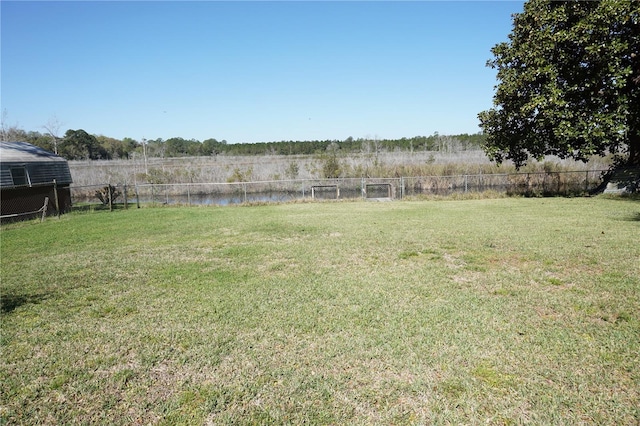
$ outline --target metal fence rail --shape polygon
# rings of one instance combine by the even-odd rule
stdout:
[[[283,180],[223,183],[140,184],[134,185],[105,183],[105,185],[71,186],[73,206],[101,206],[112,208],[114,204],[128,206],[132,204],[205,205],[222,205],[257,202],[283,202],[306,199],[399,199],[414,197],[492,191],[517,195],[560,195],[585,193],[596,187],[601,181],[603,170],[592,171],[462,175],[450,176],[429,176],[386,178],[351,178]],[[108,203],[99,199],[97,193],[113,185],[113,199]]]
[[[40,209],[34,211],[18,213],[2,215],[0,215],[0,221],[3,221],[28,217],[32,217],[42,214],[41,221],[43,221],[47,213],[49,201],[49,197],[45,197],[43,205]]]

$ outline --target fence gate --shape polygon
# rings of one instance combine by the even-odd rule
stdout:
[[[364,191],[364,198],[371,199],[393,199],[393,186],[388,183],[375,183],[373,184],[365,184],[363,189]]]
[[[312,191],[312,199],[338,199],[340,196],[340,189],[338,185],[314,185],[311,187]]]

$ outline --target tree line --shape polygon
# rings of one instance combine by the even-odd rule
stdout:
[[[213,137],[203,141],[173,137],[168,139],[138,140],[126,137],[122,140],[101,135],[93,135],[82,129],[68,129],[61,138],[53,134],[34,131],[26,131],[14,127],[7,129],[3,129],[1,137],[3,141],[23,141],[53,152],[69,160],[95,160],[128,159],[133,158],[137,155],[144,155],[150,157],[171,157],[233,155],[241,156],[260,155],[311,155],[324,153],[329,150],[344,153],[360,153],[375,154],[385,151],[427,151],[450,152],[481,149],[486,137],[480,133],[474,134],[440,135],[405,137],[398,139],[358,138],[349,137],[344,140],[285,141],[231,144],[224,140],[219,141]]]

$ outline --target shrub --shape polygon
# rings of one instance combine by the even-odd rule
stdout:
[[[117,190],[117,188],[111,185],[109,185],[100,189],[95,192],[95,196],[105,205],[109,205],[111,199],[111,203],[114,203],[121,194],[121,192]]]

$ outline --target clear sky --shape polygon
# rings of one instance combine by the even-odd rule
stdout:
[[[61,123],[61,136],[68,129],[83,129],[88,132],[118,138],[151,139],[177,137],[201,140],[213,138],[231,143],[292,140],[318,140],[368,137],[391,138],[479,132],[477,113],[491,107],[496,71],[485,66],[494,45],[506,40],[512,26],[511,14],[523,11],[523,1],[424,1],[402,2],[285,1],[111,2],[22,2],[1,0],[1,102],[7,124],[43,132],[43,126],[54,119]]]

